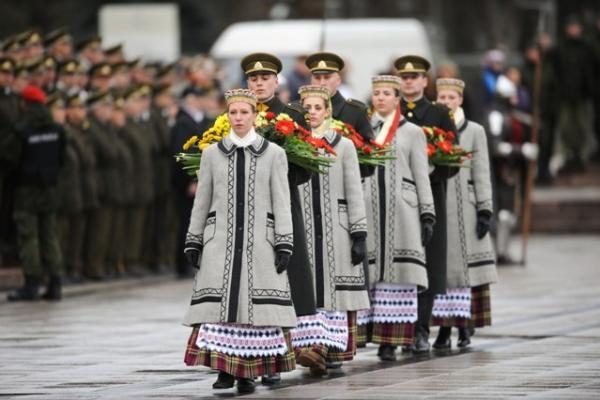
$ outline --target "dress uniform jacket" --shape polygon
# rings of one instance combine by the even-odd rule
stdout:
[[[83,210],[87,210],[98,207],[99,202],[98,197],[98,190],[96,166],[96,158],[89,131],[89,124],[86,120],[80,127],[68,126],[66,128],[69,133],[68,137],[72,142],[73,147],[77,153],[80,178],[80,186]]]
[[[365,200],[367,207],[367,219],[369,223],[368,247],[371,278],[370,283],[380,282],[417,285],[421,288],[427,288],[428,284],[425,253],[421,238],[421,217],[427,214],[434,218],[435,213],[433,199],[428,174],[428,163],[426,151],[426,139],[419,127],[402,118],[399,123],[391,145],[394,150],[395,159],[386,161],[385,166],[377,167],[374,175],[365,180]]]
[[[316,308],[313,277],[310,269],[305,230],[298,185],[305,183],[310,179],[311,173],[293,164],[288,163],[288,180],[290,193],[294,240],[294,251],[287,268],[293,301],[297,316],[312,315],[316,313]],[[306,127],[305,112],[299,105],[285,104],[276,96],[263,104],[268,107],[267,111],[277,114],[286,113],[297,123]]]
[[[81,176],[83,169],[82,162],[80,158],[74,136],[76,133],[69,129],[65,129],[66,147],[64,154],[63,164],[60,170],[58,178],[57,188],[59,195],[59,213],[63,215],[79,213],[83,211],[82,182]]]
[[[459,171],[455,168],[437,166],[430,175],[431,188],[434,200],[436,219],[433,236],[426,248],[426,260],[429,286],[428,291],[432,294],[442,294],[446,292],[447,272],[447,239],[446,216],[446,192],[447,180]],[[424,97],[415,102],[415,108],[410,108],[405,100],[401,100],[401,111],[408,121],[420,126],[437,127],[447,131],[457,131],[448,109],[444,106],[432,103]]]
[[[18,117],[18,98],[7,88],[0,87],[0,190],[2,186],[2,176],[11,169],[15,168],[18,160],[20,147],[19,140],[15,132],[15,127]]]
[[[336,157],[336,161],[330,166],[327,173],[313,176],[309,182],[301,186],[302,206],[306,230],[310,264],[315,279],[317,307],[332,311],[351,311],[368,308],[369,302],[365,279],[364,268],[352,265],[351,256],[352,237],[366,236],[367,222],[356,149],[350,140],[330,129],[323,138],[334,150],[336,155],[327,154],[331,157]]]
[[[90,116],[89,120],[90,124],[90,139],[93,146],[96,157],[96,167],[98,182],[98,195],[101,206],[111,206],[117,204],[119,192],[118,185],[120,172],[118,168],[118,150],[115,144],[116,139],[114,129],[109,123],[103,123],[93,116]]]
[[[459,139],[461,147],[468,151],[474,151],[472,160],[466,160],[458,175],[448,181],[447,216],[448,250],[448,288],[476,286],[484,284],[493,283],[497,280],[495,264],[495,257],[489,232],[483,239],[478,239],[476,231],[477,213],[482,211],[493,212],[491,181],[486,133],[482,126],[476,123],[465,119],[458,129]]]
[[[186,325],[205,323],[234,323],[266,326],[295,327],[296,318],[291,298],[287,274],[275,272],[275,251],[292,251],[293,245],[292,221],[287,177],[287,160],[283,149],[257,135],[255,141],[247,147],[237,147],[228,136],[217,144],[213,144],[203,151],[198,177],[198,184],[186,242],[203,248],[199,270],[196,275],[190,307],[184,319]]]
[[[144,206],[149,204],[153,198],[154,189],[152,157],[152,142],[148,140],[147,133],[139,122],[129,118],[127,121],[125,128],[126,135],[125,136],[133,157],[135,174],[133,181],[129,183],[135,188],[134,193],[134,204],[137,206]]]
[[[345,123],[352,125],[359,134],[364,138],[366,142],[370,142],[374,137],[368,116],[367,110],[367,106],[363,103],[353,99],[345,99],[338,90],[335,95],[331,97],[332,109],[332,117]],[[372,175],[374,171],[374,168],[370,166],[360,165],[361,176],[364,177]]]

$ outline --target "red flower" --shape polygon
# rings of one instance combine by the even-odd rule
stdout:
[[[273,112],[269,111],[267,112],[266,113],[265,118],[269,121],[275,118],[275,114]]]
[[[436,136],[443,139],[446,138],[446,132],[440,128],[436,127],[433,128],[434,132],[435,136]]]
[[[363,145],[362,151],[366,154],[371,154],[372,152],[372,148],[370,146],[366,145],[364,147]]]
[[[451,142],[444,140],[442,140],[437,144],[438,148],[442,150],[444,153],[449,154],[451,153],[452,149],[453,146]]]
[[[430,143],[428,143],[427,146],[427,151],[428,157],[432,157],[434,155],[436,151],[435,146]]]
[[[275,128],[277,131],[283,135],[287,136],[291,135],[294,131],[295,129],[295,125],[293,121],[281,120],[276,123]]]
[[[451,131],[447,131],[446,134],[446,139],[449,141],[454,142],[455,138],[456,138],[455,133]]]

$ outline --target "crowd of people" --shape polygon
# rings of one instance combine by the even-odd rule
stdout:
[[[186,365],[203,365],[220,371],[214,389],[237,387],[240,392],[252,392],[257,376],[270,385],[299,363],[317,377],[353,358],[358,347],[375,342],[380,360],[395,361],[397,348],[417,354],[430,352],[429,334],[432,324],[441,327],[433,346],[437,351],[451,348],[451,328],[458,328],[458,347],[469,346],[475,328],[491,324],[490,284],[496,281],[496,261],[508,261],[508,239],[515,222],[515,191],[525,181],[524,169],[540,154],[539,181],[549,182],[555,124],[560,127],[566,153],[563,173],[577,173],[584,168],[583,140],[568,129],[585,132],[582,121],[585,104],[574,100],[594,92],[583,43],[576,40],[578,21],[569,21],[567,43],[542,65],[540,149],[531,141],[533,66],[551,52],[544,46],[528,48],[526,70],[505,66],[504,54],[496,49],[486,55],[484,72],[486,119],[484,127],[470,119],[468,103],[476,100],[454,68],[438,69],[438,80],[431,79],[429,60],[413,54],[397,58],[390,73],[373,76],[369,105],[342,95],[344,58],[325,51],[299,57],[289,75],[281,76],[282,62],[268,53],[250,53],[239,62],[246,87],[223,91],[219,65],[208,56],[186,57],[172,64],[126,60],[121,45],[105,48],[97,35],[75,43],[69,32],[61,29],[45,34],[32,30],[3,39],[0,56],[0,172],[2,256],[10,257],[12,244],[23,267],[25,285],[8,295],[9,300],[61,300],[64,279],[74,282],[173,270],[182,278],[195,277],[190,305],[183,321],[192,328],[185,355]],[[287,159],[285,150],[256,133],[254,122],[265,112],[289,117],[332,151],[318,150],[332,162],[324,173],[312,173]],[[204,148],[197,176],[189,175],[174,159],[193,135],[201,137],[224,112],[232,129],[220,142]],[[444,131],[447,139],[472,154],[461,166],[430,163],[424,127]],[[336,130],[335,120],[352,126],[363,142],[393,149],[393,156],[377,167],[359,160],[356,143]],[[556,73],[573,77],[571,81],[550,78]],[[497,215],[496,248],[491,239]],[[564,52],[575,52],[580,59],[563,56]]]

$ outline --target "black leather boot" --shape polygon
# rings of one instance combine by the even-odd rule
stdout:
[[[237,384],[237,388],[239,393],[253,393],[255,390],[255,384],[253,379],[249,378],[239,378]]]
[[[36,301],[40,299],[39,292],[39,286],[40,282],[38,278],[30,275],[25,275],[24,277],[25,281],[24,286],[11,293],[9,293],[7,297],[8,301]]]
[[[459,332],[457,345],[459,348],[463,348],[468,346],[471,342],[470,337],[471,337],[471,333],[470,328],[459,328]]]
[[[281,382],[281,375],[278,373],[275,374],[270,376],[266,376],[266,375],[262,377],[261,382],[264,385],[273,385]]]
[[[415,342],[412,350],[414,354],[422,354],[430,352],[430,345],[428,340],[429,338],[429,333],[426,327],[421,325],[417,325],[416,331]]]
[[[395,350],[394,346],[386,345],[380,345],[378,353],[379,358],[383,361],[396,361],[396,357]]]
[[[62,296],[62,281],[60,276],[51,276],[47,285],[46,292],[42,296],[43,300],[56,301],[61,300]]]
[[[443,350],[450,349],[451,347],[451,327],[440,327],[437,338],[436,339],[433,345],[433,348]]]
[[[212,384],[213,389],[226,389],[231,388],[234,386],[235,380],[234,376],[222,371],[220,371],[217,380]]]

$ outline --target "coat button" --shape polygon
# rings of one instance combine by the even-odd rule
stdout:
[[[238,227],[237,230],[241,232],[243,229],[243,227]]]

